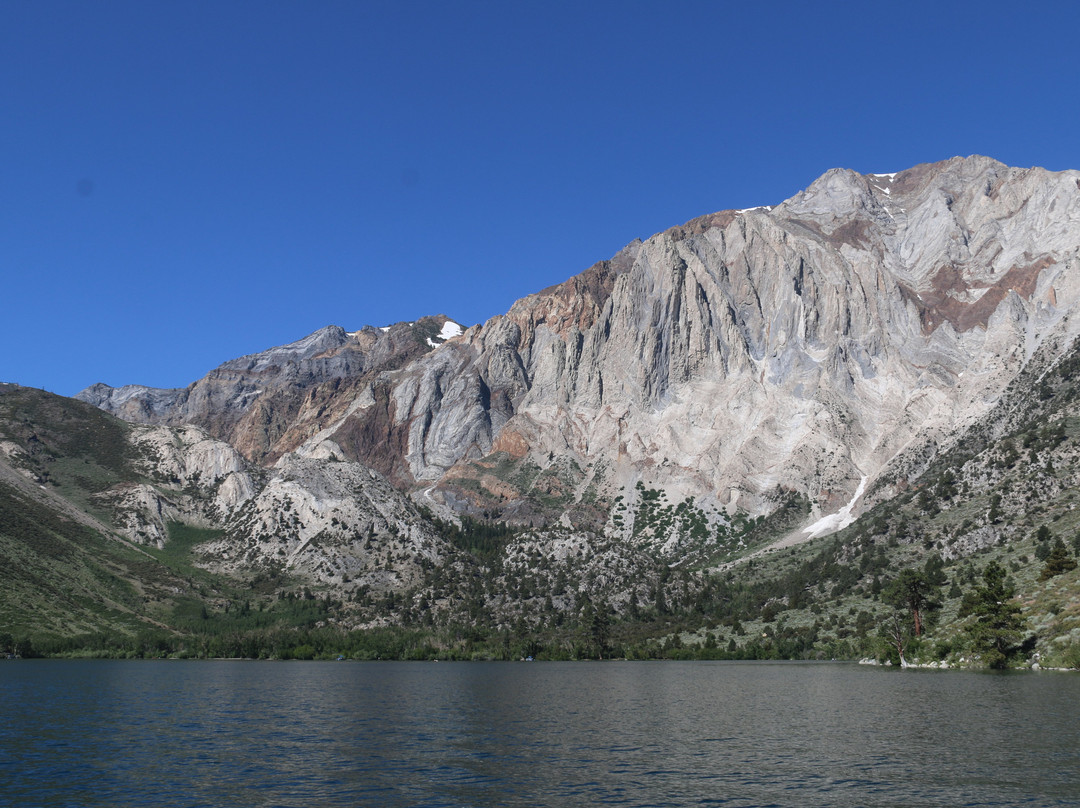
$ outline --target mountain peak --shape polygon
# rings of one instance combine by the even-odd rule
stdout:
[[[168,419],[193,420],[237,445],[248,457],[270,461],[309,442],[332,441],[348,459],[368,463],[405,488],[423,485],[431,502],[472,513],[503,513],[522,519],[588,513],[584,501],[638,482],[668,487],[727,511],[767,512],[777,487],[807,497],[818,519],[849,503],[864,476],[870,501],[877,481],[918,447],[933,445],[994,403],[1007,382],[1048,339],[1066,345],[1080,319],[1064,317],[1080,299],[1080,283],[1072,280],[1080,244],[1080,192],[1073,175],[1010,167],[975,154],[881,175],[832,168],[801,192],[770,209],[714,212],[630,246],[558,285],[517,301],[508,312],[462,334],[445,315],[348,333],[333,325],[287,346],[229,362],[174,399]],[[132,395],[114,410],[135,418],[162,417],[161,396]],[[563,492],[536,505],[534,469],[546,469],[562,457],[566,464],[548,487]],[[514,465],[495,477],[504,454]]]

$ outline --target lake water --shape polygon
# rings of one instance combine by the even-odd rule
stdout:
[[[0,662],[0,806],[685,806],[1025,806],[1080,805],[1080,676],[1047,672],[1014,674],[888,670],[841,664],[691,662],[463,663],[40,661]]]

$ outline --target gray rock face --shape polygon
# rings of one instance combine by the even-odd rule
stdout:
[[[521,300],[511,309],[395,374],[391,389],[393,425],[403,434],[407,470],[418,483],[440,480],[458,463],[501,450],[542,461],[549,454],[572,456],[585,466],[604,460],[622,483],[640,479],[754,512],[763,509],[763,495],[779,487],[804,493],[825,513],[849,502],[864,477],[871,483],[915,447],[943,441],[984,412],[1035,351],[1055,337],[1063,350],[1079,330],[1072,312],[1080,292],[1080,173],[1010,168],[987,158],[974,157],[918,167],[895,175],[861,175],[847,170],[831,170],[805,191],[771,209],[723,212],[656,235],[567,283]]]
[[[144,482],[124,482],[93,496],[98,504],[111,509],[113,529],[135,543],[164,547],[169,539],[170,521],[219,530],[222,538],[202,545],[197,552],[206,567],[239,576],[270,572],[285,573],[316,584],[331,584],[345,592],[363,587],[374,592],[401,589],[417,584],[425,567],[441,563],[448,547],[409,499],[375,471],[345,460],[339,447],[328,441],[309,448],[308,457],[287,453],[268,471],[255,470],[227,443],[211,438],[199,427],[136,426],[129,438],[138,451],[137,471]]]
[[[886,496],[877,480],[899,480],[987,410],[1034,354],[1065,350],[1080,330],[1080,318],[1071,317],[1080,296],[1080,173],[1011,168],[983,156],[923,165],[892,175],[863,175],[837,168],[776,207],[715,213],[640,241],[568,281],[520,300],[505,314],[414,355],[381,345],[382,332],[364,331],[366,348],[351,349],[355,336],[331,327],[291,346],[228,363],[183,392],[92,388],[79,396],[132,420],[202,423],[252,458],[274,460],[287,450],[309,455],[331,440],[345,458],[376,468],[401,487],[414,487],[428,504],[465,507],[478,486],[474,465],[504,457],[542,471],[556,461],[582,471],[564,480],[562,493],[579,505],[590,492],[628,490],[639,481],[720,509],[766,512],[779,489],[805,494],[813,503],[814,516],[857,512],[864,498]],[[510,510],[535,484],[488,476],[485,497]]]
[[[140,459],[134,464],[141,478],[152,482],[126,482],[96,494],[93,499],[112,510],[112,522],[121,535],[136,543],[164,547],[169,538],[168,523],[174,521],[211,527],[216,525],[255,494],[256,484],[249,471],[247,462],[228,444],[210,437],[198,427],[145,426],[134,428],[129,437]]]

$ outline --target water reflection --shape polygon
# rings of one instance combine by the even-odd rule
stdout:
[[[0,666],[5,698],[0,716],[0,778],[7,786],[1,799],[32,805],[313,806],[771,805],[827,806],[1077,804],[1080,755],[1080,678],[1069,675],[1003,675],[875,670],[855,666],[745,663],[615,663],[451,664],[443,663],[23,662]]]

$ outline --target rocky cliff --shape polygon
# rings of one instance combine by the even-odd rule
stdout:
[[[193,424],[204,428],[217,438],[228,441],[250,460],[269,464],[317,431],[320,421],[332,416],[335,406],[353,396],[365,380],[377,376],[380,372],[401,367],[461,332],[461,328],[442,315],[380,328],[369,326],[350,333],[338,326],[328,326],[294,343],[229,361],[186,388],[165,390],[130,384],[117,388],[95,383],[76,397],[132,422],[170,425]]]
[[[521,300],[510,310],[395,373],[339,427],[350,437],[380,425],[379,440],[399,448],[398,473],[459,508],[471,503],[512,513],[542,471],[569,458],[580,471],[560,491],[567,510],[598,490],[611,496],[638,480],[713,503],[728,511],[769,511],[777,488],[805,494],[823,514],[835,511],[897,463],[941,444],[992,405],[1008,382],[1040,348],[1063,349],[1075,335],[1080,239],[1080,173],[1013,169],[985,157],[925,165],[890,176],[831,170],[805,191],[773,208],[722,212],[630,245],[620,255],[559,286]],[[371,443],[344,439],[356,457],[366,458]],[[512,473],[489,473],[505,457],[520,461]]]
[[[799,194],[773,207],[716,213],[636,242],[573,279],[518,301],[508,313],[431,347],[414,339],[407,350],[378,348],[393,333],[365,329],[359,337],[329,328],[291,346],[227,364],[185,391],[92,388],[79,396],[134,421],[201,424],[254,460],[273,461],[289,450],[309,455],[329,439],[346,458],[375,468],[433,508],[492,514],[522,522],[557,521],[599,526],[618,497],[635,498],[636,484],[666,490],[676,500],[691,495],[713,525],[737,513],[764,514],[791,492],[811,501],[813,518],[859,507],[865,492],[881,498],[896,485],[996,402],[1003,389],[1035,355],[1064,350],[1080,329],[1072,312],[1080,295],[1080,173],[1011,168],[985,157],[970,156],[878,176],[832,169]],[[608,530],[630,534],[634,526],[608,521]]]
[[[14,385],[0,385],[0,499],[10,498],[0,504],[0,555],[24,576],[37,575],[39,562],[28,563],[8,544],[51,547],[21,521],[31,512],[34,530],[44,523],[66,539],[76,531],[64,522],[77,523],[124,547],[167,549],[182,556],[191,552],[191,562],[242,581],[258,575],[334,588],[340,593],[397,591],[416,585],[424,570],[442,563],[450,546],[410,500],[375,471],[345,459],[337,447],[327,442],[303,457],[287,452],[270,468],[255,467],[227,443],[209,436],[200,426],[130,425],[81,402]],[[195,537],[195,551],[176,536]],[[58,514],[44,518],[37,512]]]

